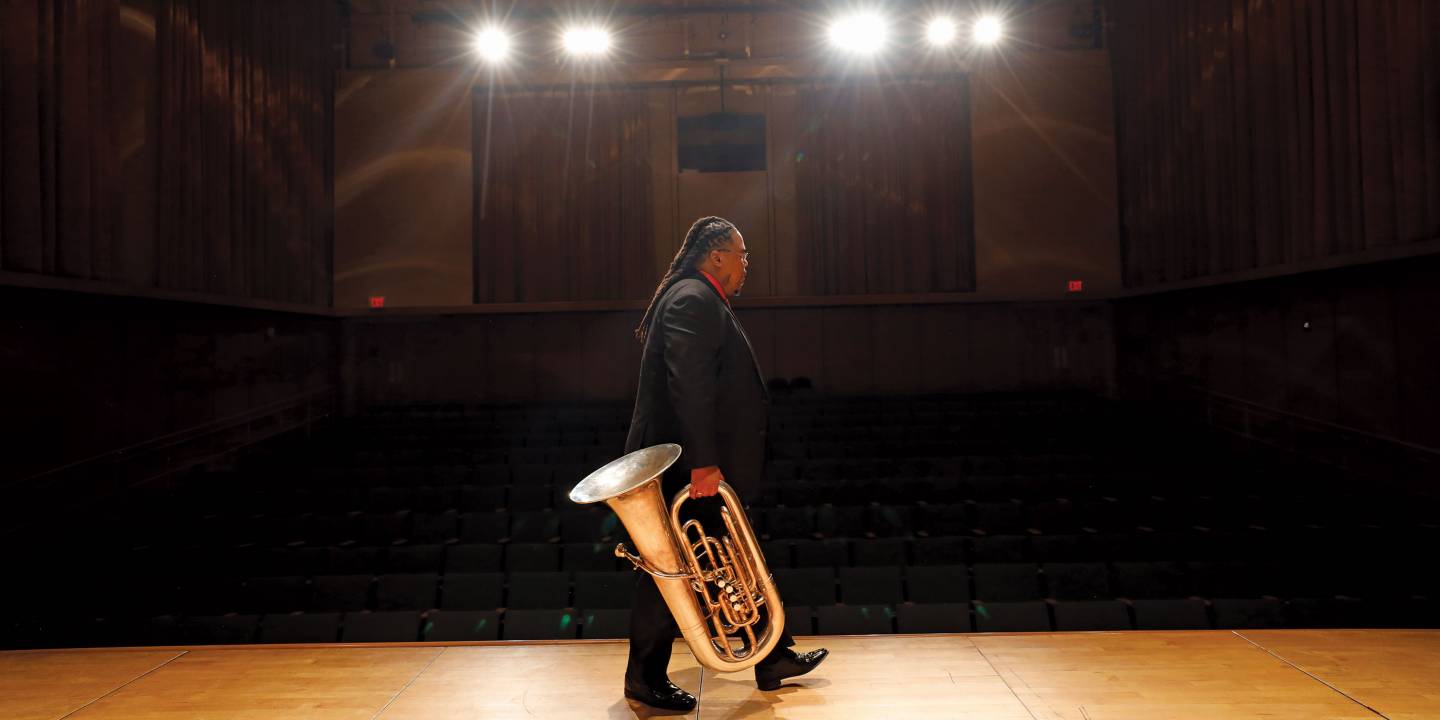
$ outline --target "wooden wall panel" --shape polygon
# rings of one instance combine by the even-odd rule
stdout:
[[[921,385],[947,392],[969,391],[982,383],[983,371],[970,362],[973,343],[987,341],[974,337],[972,317],[978,313],[968,306],[950,305],[934,305],[917,308],[915,312],[919,319],[920,329]]]
[[[838,308],[750,308],[741,315],[766,378],[808,378],[817,394],[861,394],[1076,389],[1106,392],[1113,378],[1110,319],[1102,303],[1043,303],[865,306]],[[564,313],[432,315],[345,318],[346,334],[353,337],[351,407],[428,402],[498,402],[584,400],[633,401],[641,349],[630,335],[638,311]],[[1054,361],[1057,346],[1071,353],[1064,367]]]
[[[923,316],[912,308],[903,307],[878,307],[870,311],[872,322],[872,342],[871,355],[873,366],[873,391],[878,394],[889,394],[907,391],[915,385],[915,379],[922,376],[924,365],[924,353],[928,352],[930,345],[924,339],[926,334]]]
[[[1440,8],[1428,0],[1179,0],[1172,2],[1126,0],[1110,4],[1121,198],[1123,271],[1126,287],[1156,287],[1183,280],[1297,263],[1440,238],[1440,183],[1431,169],[1440,165],[1440,108]]]
[[[812,308],[797,309],[776,309],[768,311],[774,318],[775,363],[773,370],[762,368],[768,376],[791,379],[799,377],[809,378],[813,382],[820,378],[823,372],[822,350],[824,346],[823,310]]]
[[[820,357],[822,372],[817,380],[820,386],[833,393],[859,395],[874,393],[873,375],[875,346],[872,327],[875,311],[870,308],[834,307],[821,310],[822,343]]]

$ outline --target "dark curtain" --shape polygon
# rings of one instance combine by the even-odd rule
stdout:
[[[0,31],[0,129],[4,142],[0,160],[0,270],[119,282],[142,286],[322,305],[329,305],[332,226],[332,117],[338,14],[336,3],[324,0],[6,0]]]
[[[1112,30],[1125,285],[1136,288],[1440,237],[1440,6],[1432,0],[1121,0],[1111,3]]]
[[[798,99],[796,177],[799,290],[805,295],[962,292],[974,290],[974,242],[968,77],[946,79],[818,84],[801,88]]]
[[[648,296],[654,285],[650,130],[645,91],[578,88],[572,92],[503,92],[481,87],[474,96],[475,303],[636,299]]]

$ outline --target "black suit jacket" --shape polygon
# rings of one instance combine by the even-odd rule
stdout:
[[[657,302],[643,353],[637,395],[626,445],[626,453],[660,443],[680,443],[684,452],[663,481],[667,500],[689,481],[690,469],[718,465],[728,483],[747,501],[758,490],[763,472],[769,399],[756,358],[741,325],[716,288],[696,273],[674,283]]]

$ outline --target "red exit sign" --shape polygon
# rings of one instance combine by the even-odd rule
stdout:
[[[1083,281],[1079,280],[1070,280],[1067,284],[1067,288],[1069,292],[1081,292],[1083,289]]]
[[[369,296],[369,307],[373,309],[379,308],[383,308],[385,303],[385,296]]]

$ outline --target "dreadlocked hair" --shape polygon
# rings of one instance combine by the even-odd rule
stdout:
[[[684,277],[695,265],[697,259],[727,243],[735,226],[730,221],[714,216],[706,216],[696,221],[688,231],[682,244],[656,289],[634,334],[642,345],[647,341],[649,328],[657,302],[672,285]]]

